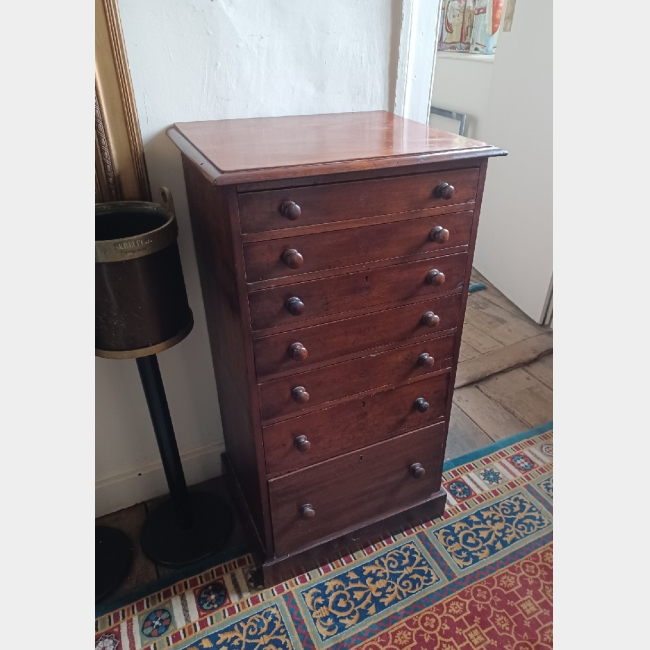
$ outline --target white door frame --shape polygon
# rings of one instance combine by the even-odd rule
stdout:
[[[427,124],[429,120],[431,96],[439,30],[440,10],[442,0],[402,0],[402,15],[397,70],[394,112],[403,117]]]

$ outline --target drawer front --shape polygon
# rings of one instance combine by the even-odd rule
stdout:
[[[335,400],[390,385],[394,386],[452,366],[455,335],[450,335],[375,354],[371,354],[357,359],[304,372],[263,383],[259,387],[261,415],[264,421],[298,413],[303,410]]]
[[[350,451],[383,441],[399,434],[431,425],[444,416],[446,410],[450,375],[446,373],[371,395],[263,427],[263,435],[267,474],[276,475],[312,465]],[[415,404],[421,397],[428,403],[428,409],[422,413]]]
[[[462,294],[458,293],[414,304],[386,309],[378,312],[309,327],[260,338],[253,342],[258,381],[280,372],[305,366],[382,346],[457,328]],[[426,316],[430,311],[439,318],[436,325],[427,320]],[[294,353],[297,344],[305,348],[306,356]]]
[[[244,251],[247,283],[273,279],[297,276],[308,273],[336,269],[359,264],[420,254],[434,253],[455,247],[469,245],[473,215],[472,210],[445,215],[424,217],[402,221],[300,236],[290,236],[272,240],[244,244]]]
[[[467,252],[451,255],[352,273],[340,276],[288,285],[251,292],[249,298],[252,329],[257,330],[285,325],[294,326],[305,320],[339,314],[346,311],[365,308],[375,305],[403,301],[425,296],[451,292],[462,288],[465,277],[467,262]]]
[[[433,427],[422,429],[303,470],[269,481],[269,491],[276,556],[280,556],[352,527],[359,527],[373,519],[385,517],[420,503],[440,489],[445,425],[442,423]],[[414,477],[416,463],[424,469],[424,475]]]
[[[389,177],[381,179],[242,193],[238,195],[239,214],[242,233],[252,233],[293,228],[293,227],[341,221],[395,213],[457,205],[475,200],[478,184],[478,167],[406,176]]]

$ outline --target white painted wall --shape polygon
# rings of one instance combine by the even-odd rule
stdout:
[[[540,322],[553,272],[553,216],[552,137],[553,95],[552,4],[550,0],[518,0],[514,14],[512,31],[501,33],[493,67],[488,105],[479,138],[508,150],[510,154],[489,164],[475,256],[475,266],[509,298],[534,320]]]
[[[174,195],[179,225],[179,242],[189,298],[195,317],[195,329],[184,342],[158,356],[187,477],[190,484],[220,473],[219,454],[223,445],[219,412],[179,154],[164,132],[174,121],[184,121],[388,109],[394,106],[402,4],[397,0],[264,0],[120,0],[119,5],[152,188],[167,185]],[[167,492],[152,429],[134,361],[96,360],[96,515],[107,513]]]
[[[432,105],[468,114],[468,136],[508,149],[510,156],[490,161],[475,255],[474,266],[530,317],[540,322],[552,275],[552,5],[551,1],[518,0],[515,10],[512,31],[501,33],[493,62],[487,57],[445,53],[438,53],[432,96]],[[458,122],[431,115],[430,125],[458,132]]]
[[[436,107],[468,114],[465,136],[482,140],[480,134],[487,111],[491,85],[494,56],[439,52],[437,55],[431,104]],[[458,132],[459,122],[432,114],[428,123],[433,127]]]

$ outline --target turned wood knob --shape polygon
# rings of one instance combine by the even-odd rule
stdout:
[[[295,438],[294,443],[296,448],[299,452],[304,453],[310,450],[311,446],[310,442],[305,435],[301,435]]]
[[[413,477],[417,479],[420,478],[425,475],[425,470],[423,466],[419,463],[415,463],[410,467],[410,471]]]
[[[303,313],[305,306],[303,302],[297,297],[292,297],[287,300],[286,304],[286,308],[292,315],[297,316]]]
[[[426,279],[427,283],[431,284],[434,286],[441,286],[445,281],[445,277],[444,273],[436,269],[432,269],[426,274]]]
[[[448,242],[450,235],[449,231],[441,226],[435,226],[430,232],[430,239],[435,242],[439,244],[443,244]]]
[[[434,327],[438,325],[440,321],[440,317],[431,311],[427,311],[421,318],[421,322],[428,327]]]
[[[416,399],[414,403],[414,406],[418,412],[423,413],[427,411],[429,407],[429,403],[423,398],[421,397],[417,399]]]
[[[312,519],[315,515],[315,511],[311,504],[305,504],[300,507],[300,514],[301,518],[306,519]]]
[[[308,351],[306,347],[300,342],[296,342],[291,345],[289,349],[289,355],[296,361],[300,362],[305,360],[308,355]]]
[[[306,404],[309,400],[309,394],[303,386],[299,386],[292,389],[292,396],[295,401],[299,404]]]
[[[422,353],[418,358],[418,364],[423,367],[428,368],[432,368],[436,360],[432,356],[427,353]]]
[[[299,205],[292,201],[286,201],[281,205],[280,210],[281,214],[288,219],[293,220],[297,220],[301,215],[301,209]]]
[[[282,255],[282,260],[288,267],[292,269],[296,269],[300,268],[303,264],[304,260],[303,256],[295,249],[287,249]]]
[[[455,190],[454,186],[448,183],[442,183],[435,188],[434,192],[436,196],[443,199],[448,200],[452,198]]]

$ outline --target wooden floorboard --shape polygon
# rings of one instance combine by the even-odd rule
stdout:
[[[450,418],[448,438],[445,453],[445,460],[449,460],[491,444],[491,438],[480,428],[455,404],[453,404]]]
[[[472,279],[483,283],[487,286],[487,290],[480,292],[483,297],[488,300],[514,315],[528,320],[528,316],[513,303],[491,283],[475,269],[472,270]]]
[[[552,391],[522,368],[518,368],[489,378],[477,385],[481,391],[531,428],[553,419],[553,408]]]
[[[461,361],[466,361],[481,355],[475,348],[473,348],[466,340],[462,340],[459,359]]]
[[[479,329],[470,321],[465,320],[462,337],[462,343],[467,343],[480,354],[483,354],[502,348],[503,345],[484,332]]]
[[[492,441],[496,441],[525,430],[528,428],[527,424],[511,413],[507,411],[498,403],[489,397],[475,386],[468,386],[457,390],[454,394],[454,402],[481,430],[489,436]]]
[[[551,354],[525,366],[525,371],[530,374],[550,389],[552,390],[553,386],[553,355]]]
[[[475,293],[468,302],[466,321],[482,331],[498,342],[506,346],[535,336],[545,331],[544,327],[537,324],[523,314],[519,315],[511,313],[487,299],[488,290]]]
[[[468,360],[459,362],[454,386],[458,388],[481,381],[495,374],[533,362],[542,356],[551,352],[553,345],[552,332],[547,331],[539,335],[479,356]]]

